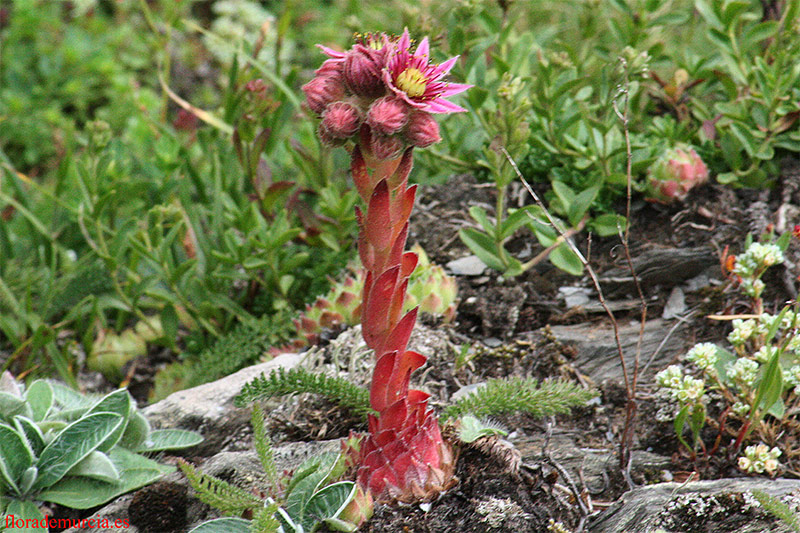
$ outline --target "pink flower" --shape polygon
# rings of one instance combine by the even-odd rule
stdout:
[[[306,96],[306,100],[309,106],[315,113],[320,114],[325,110],[329,103],[339,100],[344,96],[345,88],[343,84],[337,77],[331,76],[319,76],[314,78],[302,87],[302,89]]]
[[[383,71],[383,79],[388,88],[412,107],[432,113],[450,113],[467,111],[444,98],[460,93],[472,86],[465,84],[452,84],[441,80],[449,73],[459,56],[450,59],[439,65],[431,64],[429,60],[429,45],[427,37],[423,39],[412,55],[410,51],[411,42],[407,28],[394,48]]]

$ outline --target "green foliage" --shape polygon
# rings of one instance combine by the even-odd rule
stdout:
[[[312,393],[319,394],[349,409],[358,414],[365,416],[373,412],[370,407],[368,391],[341,378],[312,373],[302,368],[298,367],[288,370],[281,368],[272,371],[268,377],[263,374],[244,385],[240,393],[234,400],[235,406],[242,407],[258,400],[276,396],[304,393]]]
[[[41,380],[35,381],[25,390],[7,372],[0,380],[0,477],[3,489],[3,513],[13,513],[15,509],[36,516],[37,502],[51,502],[78,509],[86,509],[100,505],[123,493],[131,491],[154,481],[173,469],[145,457],[141,453],[194,446],[203,440],[197,433],[183,430],[168,430],[152,431],[127,391],[121,389],[103,396],[92,397],[82,395],[62,385]]]
[[[459,417],[468,414],[478,418],[507,413],[521,412],[536,417],[567,413],[571,407],[583,405],[598,394],[593,391],[583,389],[580,385],[568,381],[556,380],[540,382],[529,378],[511,377],[513,378],[491,379],[476,391],[457,401],[445,409],[443,415],[444,419]]]
[[[197,472],[195,468],[186,462],[181,462],[180,467],[197,493],[200,500],[228,514],[241,514],[247,511],[255,513],[252,521],[234,522],[222,519],[209,521],[193,529],[193,533],[226,533],[230,531],[249,531],[260,532],[279,531],[301,533],[305,531],[311,532],[330,520],[340,521],[339,516],[356,494],[356,484],[351,481],[336,481],[343,475],[345,468],[344,456],[337,453],[325,453],[308,459],[295,469],[290,478],[278,479],[271,444],[264,428],[264,413],[257,406],[253,411],[252,421],[254,429],[255,446],[260,460],[272,486],[268,488],[272,496],[263,501],[249,493],[213,476]]]
[[[777,498],[759,490],[753,490],[752,494],[765,510],[780,520],[794,532],[800,532],[800,516],[785,503]]]

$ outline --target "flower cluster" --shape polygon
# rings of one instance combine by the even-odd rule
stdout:
[[[412,53],[412,41],[406,29],[401,37],[393,38],[383,33],[361,36],[350,50],[343,52],[320,46],[323,52],[330,57],[316,72],[316,77],[303,87],[309,108],[322,118],[318,135],[328,146],[340,145],[351,139],[360,144],[362,152],[379,160],[395,159],[409,146],[426,147],[440,141],[439,126],[431,115],[466,111],[444,98],[465,91],[471,85],[450,83],[443,80],[456,62],[457,56],[437,65],[430,62],[428,38],[423,39]]]
[[[717,346],[712,343],[701,343],[696,345],[686,353],[686,359],[694,363],[701,370],[712,373],[715,372],[714,366],[717,362]]]
[[[755,382],[758,372],[759,366],[758,362],[745,357],[741,357],[734,362],[728,365],[727,370],[727,377],[731,380],[744,387],[751,388]]]
[[[753,242],[746,251],[735,258],[735,265],[731,272],[738,277],[742,290],[749,296],[753,298],[760,298],[764,288],[764,283],[760,278],[766,269],[784,262],[784,255],[781,247],[773,243],[767,243]]]
[[[704,388],[705,384],[703,380],[694,378],[688,375],[684,376],[681,369],[678,365],[672,365],[656,375],[656,380],[659,385],[669,390],[672,397],[682,405],[691,404],[697,404],[701,402],[703,398],[705,390]]]
[[[648,169],[646,196],[647,200],[668,204],[685,199],[690,190],[705,183],[709,176],[708,168],[693,148],[687,145],[681,144],[667,151]]]
[[[745,449],[745,456],[738,458],[738,466],[740,470],[749,473],[766,473],[770,475],[774,475],[780,466],[778,459],[782,452],[776,447],[770,448],[766,445],[762,443],[757,445],[749,446]]]

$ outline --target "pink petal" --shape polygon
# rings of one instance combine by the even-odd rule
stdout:
[[[460,56],[456,56],[448,60],[438,66],[438,70],[440,71],[442,76],[446,75],[450,71],[457,61]]]
[[[417,56],[424,56],[426,59],[429,55],[429,42],[426,36],[420,43],[417,48],[414,55]]]
[[[438,113],[443,114],[458,112],[466,112],[467,110],[459,106],[441,98],[438,98],[431,102],[430,102],[425,111],[436,114]]]
[[[462,92],[474,86],[470,84],[461,84],[449,83],[441,90],[440,97],[446,97],[451,96]]]
[[[407,28],[405,28],[403,34],[397,42],[397,51],[407,51],[410,47],[410,36]]]
[[[339,52],[331,48],[324,46],[320,44],[315,45],[325,54],[332,58],[338,59],[342,59],[346,56],[344,52]]]

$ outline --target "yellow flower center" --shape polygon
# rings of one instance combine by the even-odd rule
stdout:
[[[409,97],[419,97],[424,95],[428,81],[424,75],[419,69],[413,68],[408,68],[400,73],[396,80],[397,87],[406,93]]]

